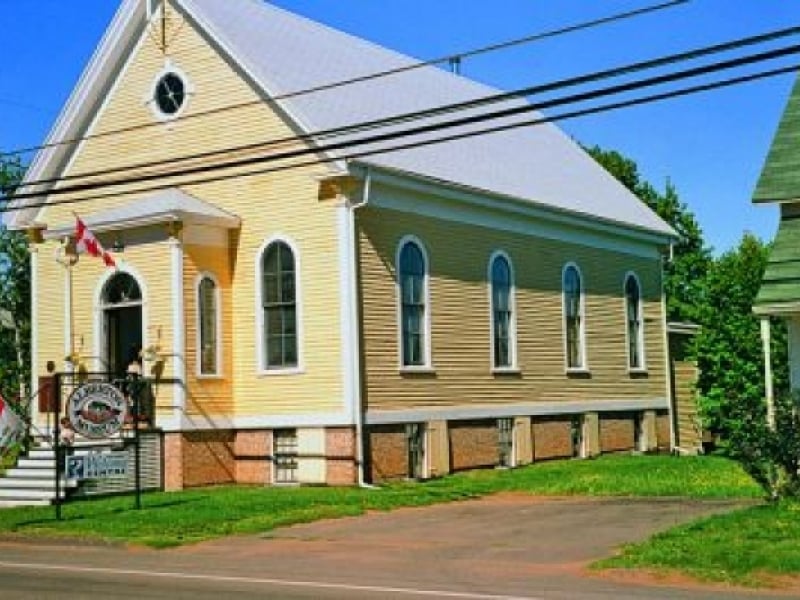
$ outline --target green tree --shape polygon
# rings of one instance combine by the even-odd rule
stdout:
[[[617,152],[595,146],[586,150],[596,161],[670,225],[674,228],[679,237],[673,248],[673,257],[665,266],[664,288],[667,302],[667,317],[668,321],[697,322],[698,297],[701,293],[703,281],[712,261],[710,250],[705,245],[702,231],[693,213],[681,202],[675,187],[668,181],[662,193],[641,177],[637,163]]]
[[[724,254],[715,260],[707,275],[698,314],[701,330],[696,339],[696,353],[700,374],[698,382],[701,412],[708,427],[720,435],[723,445],[730,454],[736,455],[741,437],[754,427],[755,422],[766,423],[763,353],[759,320],[751,310],[760,287],[769,255],[769,247],[751,234],[745,234],[737,248]],[[772,322],[772,363],[776,395],[783,396],[789,391],[786,324],[777,319]]]
[[[0,391],[7,398],[15,398],[22,392],[24,387],[30,380],[30,264],[26,238],[23,233],[11,231],[4,224],[0,229],[0,310],[4,315],[0,322]],[[21,180],[25,170],[18,159],[5,159],[0,156],[0,192],[1,206],[5,207],[7,199]]]

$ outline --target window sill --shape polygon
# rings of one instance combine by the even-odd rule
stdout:
[[[492,375],[497,375],[501,376],[503,375],[518,376],[522,374],[521,368],[515,367],[493,367],[491,370]]]
[[[258,377],[266,377],[289,376],[293,376],[300,375],[305,373],[304,367],[292,367],[290,368],[280,368],[264,370],[261,370],[257,372]]]
[[[399,368],[399,373],[402,375],[435,375],[437,370],[432,366],[403,366]]]
[[[195,376],[197,380],[207,381],[222,380],[226,378],[221,374],[204,374],[196,373]]]
[[[648,369],[645,367],[641,368],[629,368],[628,371],[629,376],[634,377],[647,377],[649,373]]]
[[[567,368],[565,371],[566,376],[572,378],[591,378],[591,372],[589,368],[581,368]]]

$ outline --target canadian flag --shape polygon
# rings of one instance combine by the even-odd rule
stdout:
[[[90,256],[101,258],[106,266],[111,267],[116,267],[115,261],[109,252],[105,250],[97,239],[82,220],[76,214],[76,249],[78,254],[88,253]]]

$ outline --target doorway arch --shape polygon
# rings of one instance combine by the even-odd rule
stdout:
[[[141,286],[135,277],[127,272],[117,271],[104,283],[100,296],[102,358],[111,377],[123,377],[130,362],[135,359],[141,360],[140,353],[143,347],[143,298]]]

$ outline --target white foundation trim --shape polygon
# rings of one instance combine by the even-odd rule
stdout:
[[[522,416],[545,416],[579,414],[590,412],[624,412],[642,410],[669,410],[669,398],[653,398],[651,399],[542,402],[526,404],[487,406],[486,405],[443,408],[423,408],[393,411],[368,411],[366,415],[366,423],[370,425],[393,424],[442,420],[464,420],[498,418]]]
[[[354,427],[348,411],[327,412],[304,415],[300,414],[247,416],[207,415],[189,415],[176,408],[177,418],[158,419],[158,425],[165,432],[204,430],[237,430],[315,427]]]

